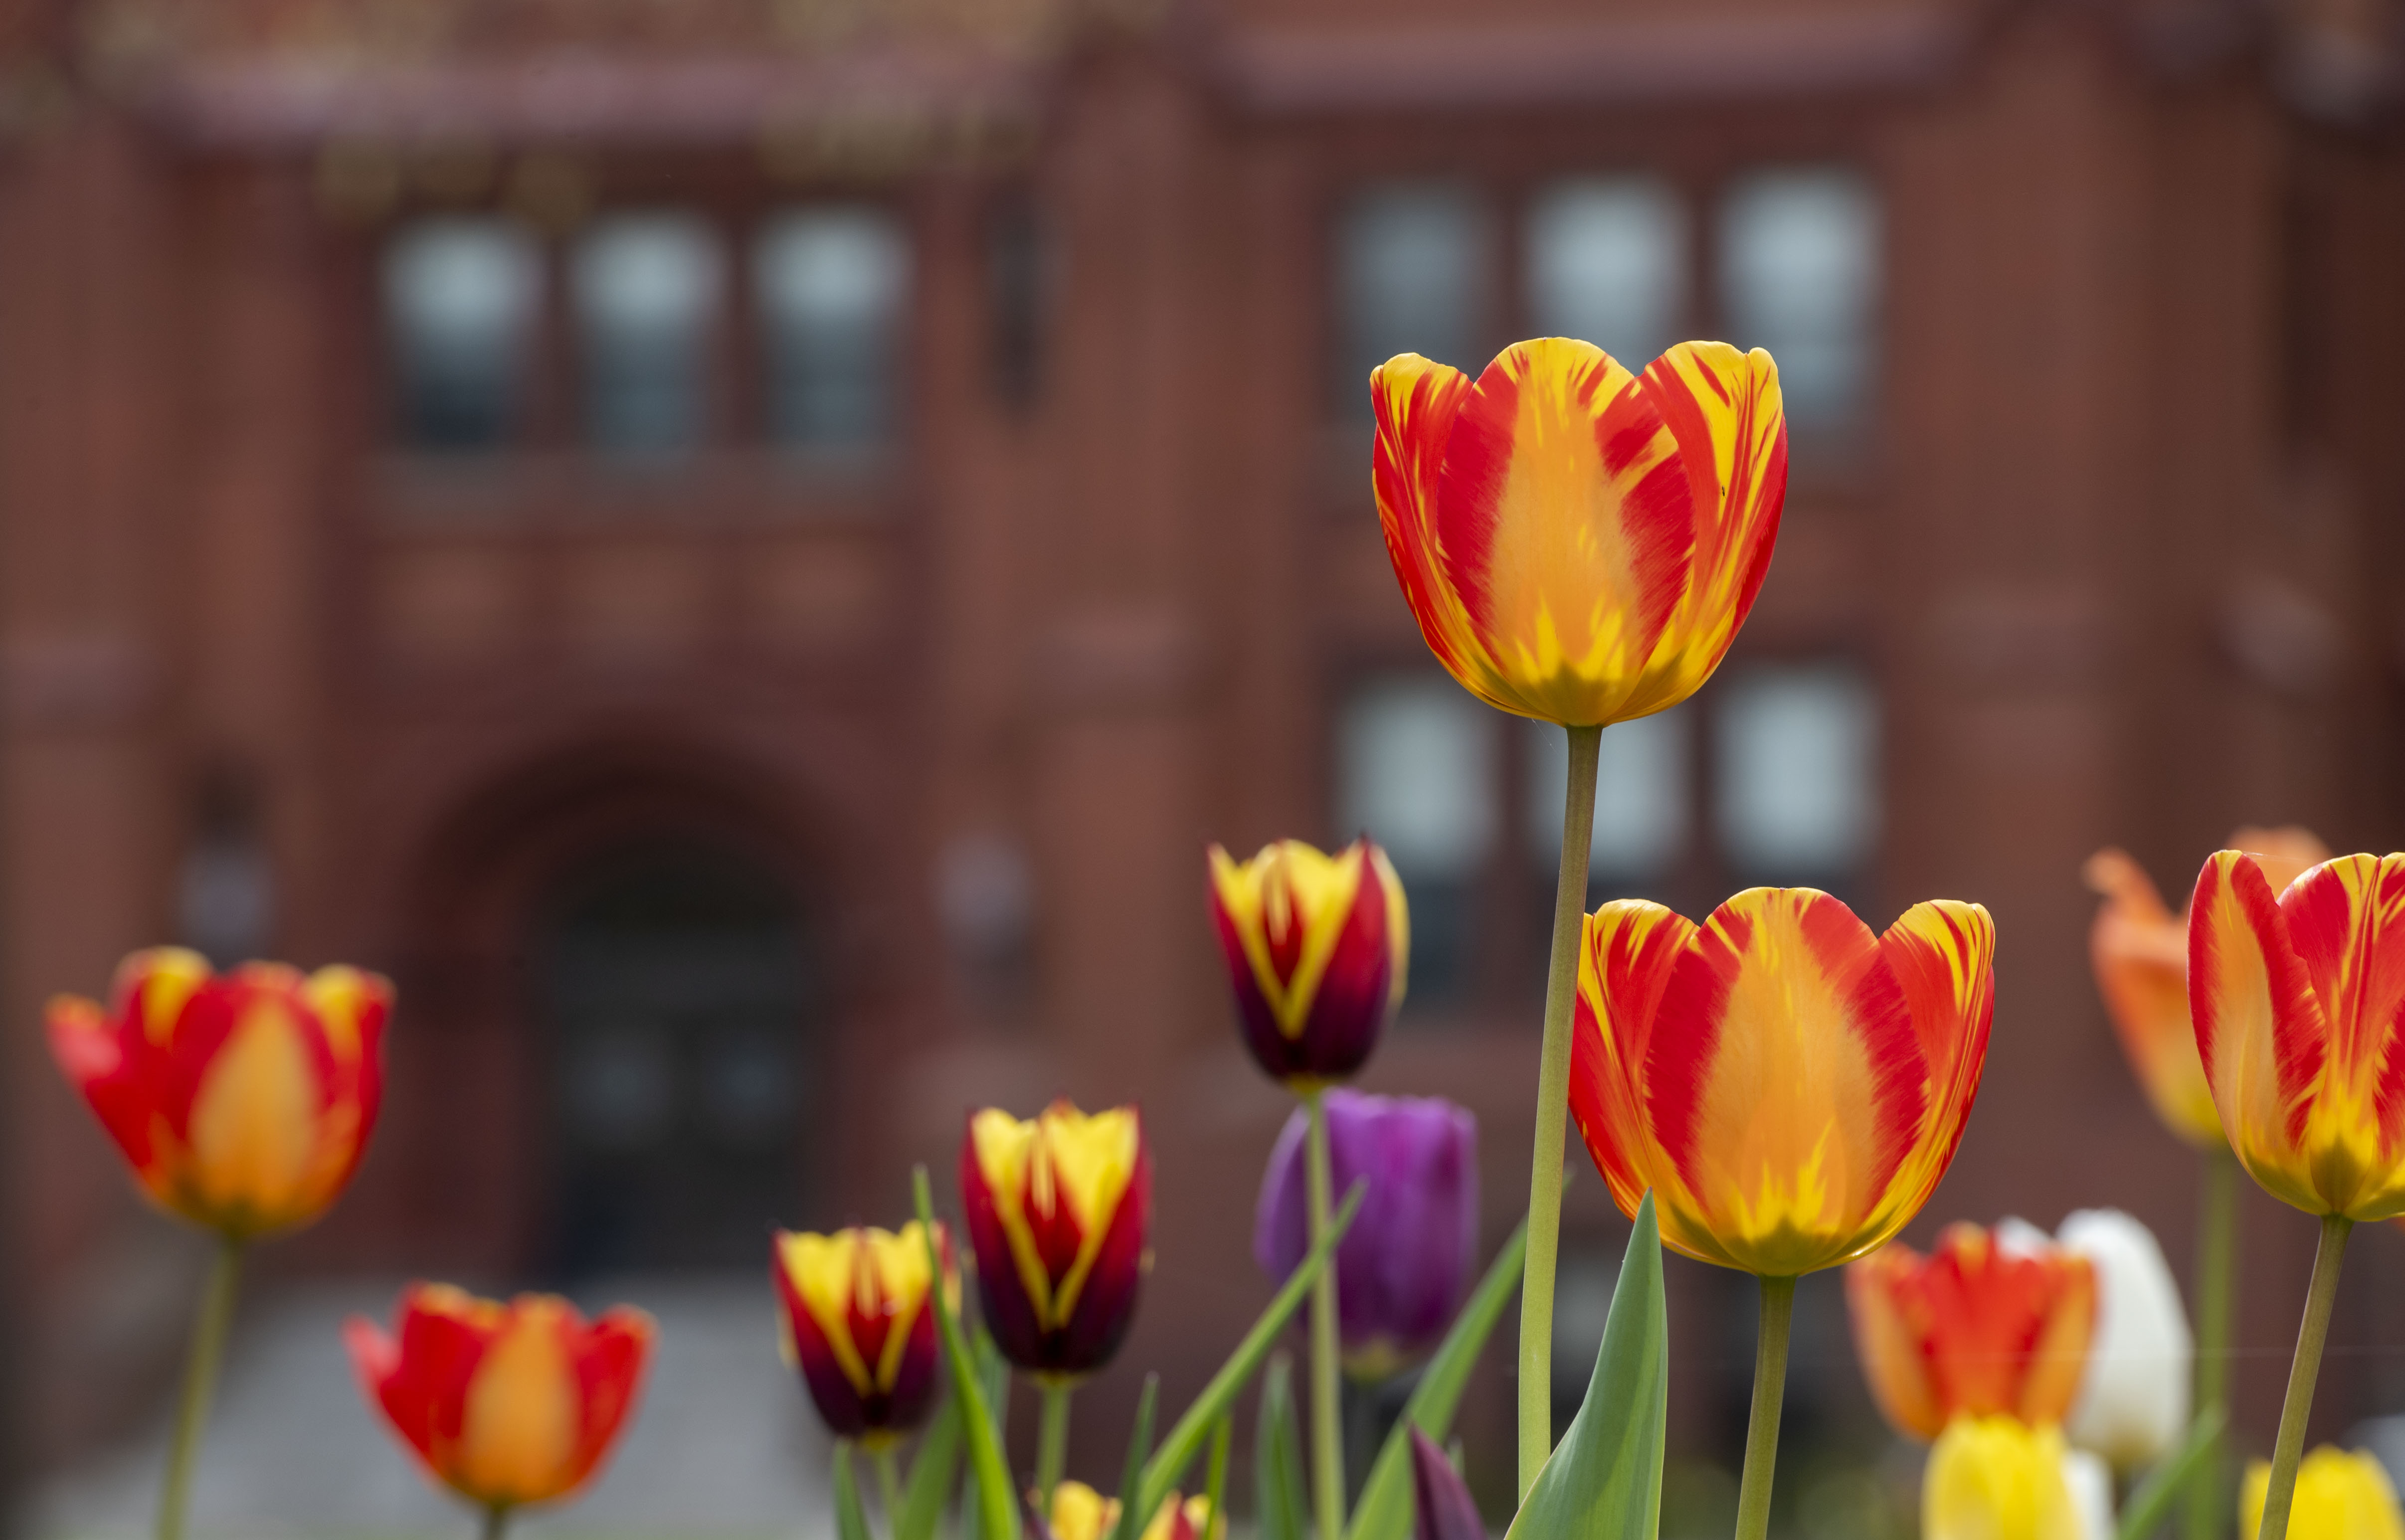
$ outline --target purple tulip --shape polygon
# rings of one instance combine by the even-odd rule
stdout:
[[[1439,1341],[1467,1293],[1477,1232],[1476,1121],[1470,1112],[1442,1099],[1391,1098],[1329,1088],[1324,1094],[1329,1138],[1332,1196],[1340,1199],[1357,1179],[1368,1180],[1363,1202],[1337,1253],[1338,1303],[1344,1367],[1358,1379],[1386,1379]],[[1307,1111],[1299,1107],[1287,1123],[1272,1153],[1257,1209],[1254,1254],[1264,1272],[1283,1281],[1308,1252],[1306,1163]]]
[[[1485,1540],[1487,1531],[1467,1486],[1442,1451],[1415,1425],[1411,1431],[1414,1481],[1414,1540]]]

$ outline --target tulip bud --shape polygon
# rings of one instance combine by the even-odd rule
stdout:
[[[1414,1540],[1486,1540],[1486,1527],[1464,1481],[1446,1456],[1416,1424],[1411,1428],[1414,1497]]]
[[[936,1313],[928,1307],[932,1281],[922,1226],[913,1220],[898,1233],[853,1226],[832,1235],[777,1232],[773,1272],[781,1304],[780,1338],[784,1359],[801,1372],[814,1403],[832,1433],[879,1448],[919,1425],[932,1404],[938,1381]],[[944,1262],[946,1296],[957,1308],[960,1289],[949,1236],[939,1224],[934,1237]]]
[[[1332,1089],[1325,1093],[1332,1192],[1342,1194],[1364,1179],[1367,1190],[1337,1253],[1338,1307],[1344,1366],[1356,1379],[1388,1379],[1440,1340],[1469,1289],[1474,1259],[1478,1220],[1475,1117],[1466,1110],[1442,1099],[1392,1098]],[[1298,1108],[1286,1124],[1270,1158],[1257,1209],[1254,1256],[1265,1273],[1282,1282],[1309,1251],[1305,1148],[1310,1114]]]
[[[1098,1369],[1115,1353],[1132,1320],[1141,1275],[1148,1265],[1150,1162],[1133,1106],[1086,1115],[1063,1099],[1030,1121],[992,1107],[973,1114],[961,1154],[960,1178],[985,1321],[1005,1358],[1038,1377],[1073,1378]]]
[[[2096,1322],[2078,1393],[2063,1423],[2066,1435],[2074,1446],[2097,1453],[2125,1471],[2145,1466],[2171,1453],[2188,1428],[2194,1346],[2179,1289],[2152,1232],[2129,1214],[2109,1210],[2074,1211],[2060,1227],[2060,1248],[2086,1258],[2096,1274]],[[2047,1249],[2056,1243],[2019,1221],[2008,1220],[1999,1229],[2000,1238],[2029,1250]]]
[[[378,1113],[383,1082],[382,1037],[393,993],[382,977],[337,965],[307,976],[281,964],[253,962],[218,975],[199,954],[176,947],[130,954],[119,967],[109,1011],[86,999],[61,996],[49,1002],[48,1028],[52,1055],[119,1147],[146,1195],[169,1212],[238,1240],[311,1223],[338,1197],[355,1172]]]
[[[345,1327],[345,1343],[367,1394],[429,1475],[473,1503],[500,1510],[568,1496],[590,1480],[631,1416],[654,1337],[651,1316],[623,1306],[587,1323],[570,1303],[554,1295],[522,1295],[506,1304],[475,1297],[447,1284],[418,1284],[403,1292],[394,1337],[363,1317],[353,1317]]]
[[[1922,1540],[2109,1540],[2114,1533],[2110,1475],[2094,1456],[2066,1449],[2059,1428],[2033,1428],[2007,1416],[1963,1417],[1953,1421],[1933,1448],[1923,1478]]]
[[[2346,1452],[2326,1445],[2305,1456],[2299,1468],[2286,1533],[2288,1540],[2405,1540],[2405,1518],[2401,1518],[2396,1491],[2381,1463],[2367,1451]],[[2240,1502],[2245,1537],[2259,1532],[2268,1491],[2270,1465],[2258,1459],[2248,1465]]]
[[[1405,994],[1409,923],[1403,889],[1384,851],[1364,837],[1331,858],[1300,840],[1277,841],[1239,865],[1217,844],[1209,851],[1212,910],[1247,1044],[1262,1067],[1279,1080],[1311,1085],[1348,1077],[1363,1065]]]

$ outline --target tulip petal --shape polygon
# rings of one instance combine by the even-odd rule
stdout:
[[[2313,1213],[2335,1211],[2317,1188],[2304,1155],[2307,1125],[2328,1053],[2327,1022],[2308,973],[2292,947],[2286,921],[2259,868],[2239,850],[2225,850],[2211,856],[2201,872],[2190,906],[2188,982],[2191,1015],[2200,1053],[2223,1126],[2242,1164],[2273,1196]]]
[[[1445,572],[1438,520],[1440,478],[1454,424],[1472,382],[1461,371],[1412,353],[1392,358],[1373,371],[1371,382],[1376,430],[1372,465],[1373,488],[1388,553],[1403,594],[1432,652],[1457,679],[1485,669],[1485,654],[1458,595]]]
[[[1924,1331],[1902,1297],[1920,1260],[1906,1248],[1891,1245],[1851,1263],[1845,1270],[1846,1292],[1856,1344],[1870,1389],[1883,1417],[1901,1433],[1932,1441],[1943,1431],[1947,1418],[1923,1345]]]
[[[2188,1015],[2186,919],[2170,915],[2150,878],[2124,851],[2108,847],[2090,858],[2082,874],[2089,887],[2105,897],[2089,931],[2092,967],[2119,1040],[2157,1115],[2180,1137],[2207,1149],[2225,1142]]]
[[[1486,1529],[1474,1501],[1456,1469],[1426,1433],[1414,1426],[1411,1430],[1415,1510],[1413,1540],[1485,1540]]]
[[[1643,1078],[1655,1012],[1676,961],[1696,934],[1697,926],[1665,906],[1638,899],[1607,902],[1584,921],[1572,1045],[1568,1106],[1593,1157],[1623,1211],[1632,1212],[1644,1193],[1661,1182],[1649,1156],[1653,1144],[1644,1127]]]
[[[1645,1065],[1649,1122],[1686,1201],[1664,1205],[1664,1239],[1699,1257],[1769,1276],[1788,1276],[1845,1261],[1886,1239],[1914,1210],[1891,1191],[1900,1169],[1916,1155],[1929,1104],[1928,1071],[1904,991],[1872,934],[1840,902],[1815,890],[1756,889],[1723,903],[1678,958],[1656,1014],[1691,1026],[1681,1035],[1653,1034]]]
[[[1934,1189],[1959,1147],[1983,1069],[1992,1019],[1995,931],[1992,919],[1981,905],[1940,899],[1913,905],[1879,939],[1880,953],[1903,991],[1927,1075],[1927,1124],[1913,1151],[1914,1172],[1901,1199],[1916,1210]]]
[[[2398,1170],[2405,1146],[2405,855],[2349,855],[2324,863],[2298,877],[2277,903],[2291,944],[2312,984],[2327,1030],[2327,1057],[2305,1138],[2317,1190],[2335,1211],[2358,1219],[2384,1218],[2405,1211],[2405,1173]]]
[[[539,1501],[571,1485],[581,1430],[580,1406],[570,1370],[565,1322],[558,1305],[522,1300],[482,1354],[467,1390],[455,1479],[459,1486],[493,1501],[511,1503]]]

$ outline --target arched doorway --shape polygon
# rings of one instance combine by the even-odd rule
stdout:
[[[570,1279],[619,1269],[759,1267],[769,1224],[804,1208],[809,1176],[805,1144],[823,1008],[798,899],[781,874],[732,847],[683,834],[620,838],[563,863],[535,905],[527,953],[548,1065],[552,1175],[546,1271]]]

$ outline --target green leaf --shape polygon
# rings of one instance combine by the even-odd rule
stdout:
[[[837,1441],[834,1452],[834,1478],[838,1540],[872,1540],[852,1469],[852,1444],[848,1438]]]
[[[2198,1414],[2183,1445],[2175,1454],[2158,1463],[2125,1503],[2117,1528],[2118,1540],[2146,1540],[2168,1519],[2173,1508],[2195,1484],[2217,1470],[2219,1443],[2228,1418],[2221,1408],[2208,1407]]]
[[[1515,1298],[1525,1261],[1525,1221],[1507,1239],[1428,1363],[1374,1462],[1347,1532],[1348,1540],[1409,1540],[1413,1525],[1413,1478],[1410,1431],[1415,1425],[1434,1440],[1443,1440],[1475,1363],[1504,1309]]]
[[[1270,1361],[1265,1376],[1256,1437],[1257,1530],[1260,1540],[1309,1540],[1310,1521],[1299,1435],[1289,1387],[1290,1365],[1287,1355],[1279,1353]]]
[[[951,1379],[953,1395],[959,1402],[976,1486],[981,1530],[987,1540],[1020,1540],[1019,1501],[1013,1489],[998,1427],[969,1348],[943,1287],[930,1289]],[[922,1164],[913,1170],[914,1199],[932,1275],[942,1278],[942,1262],[935,1251],[932,1197],[926,1169]]]
[[[1366,1180],[1357,1180],[1330,1221],[1326,1234],[1303,1259],[1233,1352],[1177,1421],[1146,1466],[1139,1492],[1145,1513],[1155,1512],[1168,1492],[1177,1485],[1199,1454],[1216,1421],[1230,1409],[1233,1400],[1268,1355],[1285,1325],[1304,1299],[1347,1229],[1367,1190]]]
[[[1132,1500],[1140,1491],[1145,1462],[1151,1452],[1152,1430],[1158,1398],[1159,1374],[1149,1372],[1144,1380],[1118,1495],[1120,1506],[1112,1540],[1135,1540],[1149,1524],[1151,1510],[1138,1508]]]
[[[1541,1468],[1505,1540],[1655,1540],[1658,1529],[1667,1392],[1667,1317],[1657,1223],[1650,1192],[1638,1210],[1586,1395],[1564,1438]]]
[[[1224,1505],[1227,1472],[1232,1437],[1232,1413],[1223,1413],[1214,1427],[1208,1470],[1206,1495],[1208,1517],[1206,1532],[1199,1540],[1225,1540],[1228,1531]]]
[[[920,1440],[907,1478],[901,1509],[893,1520],[893,1540],[933,1540],[947,1500],[956,1483],[960,1459],[962,1423],[960,1397],[948,1394],[936,1416]]]

